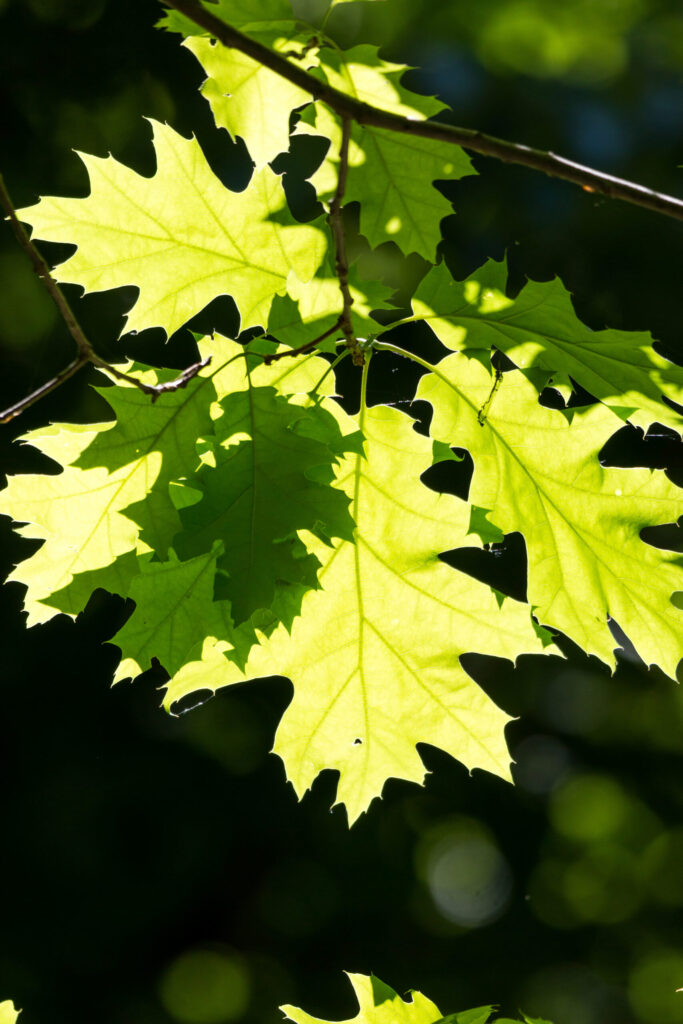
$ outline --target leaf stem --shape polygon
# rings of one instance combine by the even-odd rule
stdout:
[[[407,350],[388,342],[373,341],[373,350],[389,351],[409,359],[419,364],[429,371],[441,376],[438,372],[437,367],[411,352]]]
[[[0,173],[0,206],[4,209],[15,237],[28,256],[37,275],[41,280],[56,306],[77,347],[77,357],[50,380],[10,407],[0,413],[0,423],[8,422],[73,376],[81,367],[89,363],[105,370],[117,379],[129,382],[150,396],[153,403],[161,394],[185,387],[198,372],[210,362],[211,356],[188,367],[174,380],[156,385],[149,385],[115,367],[96,353],[86,336],[60,287],[53,277],[46,262],[33,243],[17,215],[3,178]]]
[[[461,146],[465,149],[506,162],[518,164],[580,186],[586,191],[627,202],[683,221],[683,199],[655,191],[645,186],[587,167],[556,154],[494,137],[480,131],[428,120],[415,120],[379,108],[345,94],[288,61],[285,57],[222,21],[194,0],[161,0],[165,5],[186,15],[226,46],[238,50],[324,102],[340,116],[358,123],[412,136],[432,139]]]
[[[367,352],[362,371],[360,398],[359,427],[362,433],[364,426],[365,416],[367,408],[367,383],[369,367],[371,359],[371,352]]]
[[[350,350],[346,347],[329,365],[316,384],[309,393],[312,397],[316,393],[326,378],[346,356],[350,354]]]

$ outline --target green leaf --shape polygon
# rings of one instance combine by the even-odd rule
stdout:
[[[136,675],[150,667],[153,658],[157,658],[169,674],[173,674],[186,662],[191,651],[206,635],[224,640],[232,637],[232,622],[229,603],[213,600],[216,558],[221,549],[218,545],[213,551],[181,563],[172,550],[166,562],[144,562],[140,573],[131,584],[129,595],[136,603],[136,608],[128,621],[112,640],[121,650],[123,656],[113,681]]]
[[[208,76],[200,91],[210,104],[217,126],[225,128],[232,138],[242,137],[258,170],[289,148],[289,123],[291,112],[296,108],[310,102],[310,94],[263,65],[237,50],[228,48],[207,38],[194,37],[186,40],[185,45],[200,63]],[[250,33],[254,38],[277,52],[286,51],[289,56],[308,41],[308,36],[296,34],[294,21],[266,32]],[[315,63],[314,52],[304,51],[304,60],[292,62],[306,69]]]
[[[274,598],[258,621],[261,629],[280,620],[291,623],[307,588],[316,585],[317,561],[290,532],[300,526],[328,535],[349,535],[348,498],[329,487],[334,460],[346,451],[357,449],[357,436],[341,437],[338,406],[311,402],[307,395],[329,365],[322,359],[309,358],[298,365],[285,361],[267,368],[258,364],[247,374],[244,348],[219,336],[199,342],[202,356],[212,354],[212,362],[183,388],[161,395],[155,403],[127,382],[99,390],[117,415],[115,421],[90,426],[60,425],[34,432],[25,439],[66,468],[57,476],[38,474],[12,478],[3,497],[3,511],[29,526],[20,530],[25,536],[47,539],[42,549],[18,566],[11,578],[28,585],[26,604],[31,625],[62,611],[74,616],[83,610],[92,592],[99,587],[126,597],[141,570],[137,554],[154,551],[157,561],[166,562],[169,544],[183,529],[182,515],[197,515],[204,492],[196,486],[207,477],[208,464],[223,441],[241,426],[229,417],[221,401],[233,409],[246,400],[252,381],[261,382],[255,391],[272,395],[274,387],[301,392],[286,400],[279,394],[275,421],[256,424],[263,431],[278,423],[282,441],[301,456],[300,476],[291,479],[295,494],[302,484],[314,504],[304,507],[300,523],[281,494],[274,500],[271,534],[262,538],[263,561],[270,557],[273,576],[286,555],[293,579],[274,579]],[[243,521],[241,534],[223,538],[227,550],[248,551],[255,521]],[[137,364],[127,367],[143,382],[154,384],[173,376],[173,371],[159,371]],[[278,472],[290,465],[272,456],[271,437],[265,437],[258,465],[265,469],[269,459]],[[214,498],[227,502],[244,480],[229,480],[221,499],[220,489]],[[203,550],[190,549],[190,555],[209,552],[215,537],[210,535]],[[244,453],[254,444],[251,435],[243,431]],[[220,567],[235,570],[228,554],[222,555]],[[330,391],[331,377],[317,390],[323,396]],[[278,529],[275,519],[281,511],[284,527]]]
[[[253,27],[259,28],[268,23],[279,21],[286,21],[292,18],[292,10],[289,0],[217,0],[210,0],[201,4],[208,11],[234,27],[247,32]],[[168,11],[156,22],[156,27],[172,32],[179,32],[186,36],[208,35],[205,29],[198,25],[188,17],[176,11]]]
[[[219,580],[216,596],[232,601],[233,615],[237,623],[247,620],[257,608],[271,608],[277,581],[316,586],[317,559],[307,555],[295,534],[300,530],[322,532],[329,537],[352,538],[353,522],[348,511],[349,499],[331,486],[335,453],[345,449],[337,421],[322,408],[305,409],[290,403],[271,387],[255,387],[246,377],[246,390],[234,390],[221,401],[222,416],[216,421],[213,459],[192,476],[192,487],[201,492],[201,500],[180,511],[183,531],[177,538],[176,549],[183,559],[211,549],[215,540],[220,539],[226,552],[218,558],[217,567],[227,575]],[[329,437],[330,445],[301,433],[315,417],[319,437]]]
[[[434,261],[437,245],[441,240],[440,221],[453,212],[453,206],[430,184],[437,178],[456,179],[475,172],[466,153],[458,146],[425,138],[414,138],[378,128],[355,128],[353,132],[353,139],[362,155],[361,161],[357,156],[349,170],[345,201],[360,203],[360,230],[374,248],[388,241],[395,242],[404,253],[416,252],[427,260]]]
[[[483,1006],[464,1011],[458,1013],[450,1014],[436,1024],[487,1024],[495,1006]]]
[[[0,1003],[0,1024],[15,1024],[21,1011],[15,1009],[13,1002],[9,1000],[6,1000]]]
[[[345,51],[324,46],[319,52],[320,70],[313,73],[324,78],[335,88],[360,100],[401,115],[413,117],[417,114],[424,118],[430,117],[447,107],[441,101],[411,91],[401,84],[401,79],[408,66],[382,60],[376,46],[361,44]]]
[[[525,1024],[552,1024],[552,1022],[538,1018],[531,1018],[522,1012],[522,1018]],[[508,1018],[498,1018],[491,1024],[520,1024],[519,1019],[515,1020]]]
[[[462,282],[454,281],[444,263],[431,270],[418,287],[413,302],[414,318],[426,320],[444,345],[454,350],[497,347],[522,369],[546,371],[539,382],[541,387],[551,378],[554,385],[571,391],[571,379],[610,407],[622,419],[626,408],[631,422],[646,428],[654,421],[682,430],[683,417],[661,401],[662,395],[683,404],[683,369],[667,361],[652,348],[650,333],[613,330],[592,331],[576,317],[569,293],[558,278],[548,282],[528,282],[514,300],[505,296],[506,264],[491,260]]]
[[[372,993],[373,1002],[375,1006],[379,1006],[385,1002],[394,1000],[398,995],[390,986],[374,975],[370,975],[370,982]]]
[[[352,135],[357,148],[349,170],[345,200],[360,202],[360,231],[374,248],[387,240],[394,241],[406,255],[414,251],[429,261],[435,260],[437,246],[441,239],[440,221],[453,212],[451,204],[431,184],[438,179],[458,179],[475,172],[467,155],[460,147],[428,139],[412,137],[372,127],[354,127]]]
[[[29,626],[51,618],[56,610],[50,600],[51,595],[62,590],[80,573],[100,570],[95,586],[109,587],[120,580],[118,557],[139,549],[138,528],[125,513],[129,505],[142,499],[151,491],[160,471],[162,458],[159,452],[151,450],[109,473],[105,467],[82,469],[75,465],[84,451],[102,430],[109,431],[111,424],[92,426],[60,425],[34,431],[21,438],[57,461],[65,468],[59,475],[30,474],[11,477],[2,499],[2,512],[27,525],[17,531],[24,537],[44,540],[42,547],[13,571],[9,578],[28,586],[25,602]]]
[[[288,295],[274,299],[268,324],[268,333],[282,343],[296,348],[307,343],[333,327],[342,313],[343,303],[338,281],[328,259],[326,260],[314,278],[304,286],[293,277],[289,283]],[[351,310],[351,319],[356,337],[366,338],[380,330],[380,324],[369,315],[375,310],[390,308],[388,300],[393,290],[380,282],[362,278],[356,264],[350,268],[349,279],[350,292],[354,301]],[[340,327],[337,337],[343,337]]]
[[[170,500],[169,488],[173,482],[190,477],[200,466],[197,439],[213,431],[211,407],[218,397],[212,380],[214,369],[205,368],[183,388],[163,394],[153,404],[148,395],[126,382],[121,382],[112,387],[96,389],[113,409],[116,419],[109,430],[101,430],[74,464],[84,470],[102,465],[110,471],[122,467],[141,455],[156,451],[162,455],[161,467],[153,486],[141,501],[128,507],[124,513],[139,525],[141,541],[163,558],[181,526],[174,502]],[[157,384],[174,379],[177,371],[150,369],[142,364],[132,364],[127,371],[144,383]]]
[[[473,533],[479,536],[484,543],[501,543],[504,539],[504,534],[494,523],[489,521],[488,517],[491,510],[487,509],[483,509],[473,505],[471,509],[470,521],[468,533]],[[438,443],[434,440],[434,444]]]
[[[437,440],[433,440],[432,445],[432,460],[434,465],[444,461],[450,461],[461,462],[464,456],[457,455],[450,446]],[[476,529],[469,532],[478,532]],[[475,510],[471,510],[473,515]]]
[[[320,590],[307,593],[290,635],[283,626],[251,653],[243,674],[206,644],[202,662],[182,669],[169,684],[165,702],[168,706],[200,685],[212,689],[251,677],[284,674],[294,681],[294,697],[277,732],[275,747],[298,794],[303,795],[323,768],[339,769],[338,802],[345,802],[352,823],[379,794],[389,776],[421,782],[425,773],[415,745],[424,741],[441,747],[471,768],[480,767],[509,778],[509,761],[504,738],[505,715],[468,676],[458,662],[459,655],[472,650],[514,659],[518,654],[542,649],[526,607],[507,598],[501,609],[491,589],[439,561],[438,552],[476,542],[466,537],[470,506],[448,495],[439,495],[423,486],[418,477],[431,463],[431,443],[413,430],[411,418],[390,407],[373,407],[361,421],[368,457],[347,457],[339,472],[338,486],[353,499],[352,515],[357,524],[356,543],[342,542],[333,549],[307,539],[307,547],[321,560]]]
[[[418,992],[411,992],[411,1001],[405,1001],[393,992],[393,997],[378,1004],[375,1000],[375,986],[378,980],[361,974],[353,974],[346,972],[358,1000],[359,1008],[358,1014],[346,1022],[339,1024],[432,1024],[440,1018],[441,1014],[434,1003]],[[298,1024],[330,1024],[313,1017],[301,1010],[290,1005],[285,1005],[280,1007],[286,1018]]]
[[[360,230],[374,247],[388,240],[394,241],[405,253],[416,252],[432,261],[440,238],[439,221],[453,212],[451,205],[431,184],[438,179],[456,179],[475,172],[468,157],[460,147],[354,123],[351,136],[345,202],[360,201]],[[399,83],[406,66],[382,62],[374,47],[360,46],[345,52],[330,51],[324,47],[320,52],[320,71],[332,85],[358,99],[411,118],[430,116],[444,108],[438,100],[410,92]],[[321,166],[310,178],[320,198],[329,201],[336,188],[341,138],[340,120],[323,103],[314,103],[304,114],[297,128],[297,134],[319,134],[330,140],[329,151]]]
[[[105,159],[80,154],[91,176],[91,195],[84,199],[43,198],[37,205],[18,211],[20,218],[33,225],[36,238],[78,244],[77,252],[55,270],[58,280],[82,285],[88,292],[135,284],[140,296],[129,316],[126,329],[132,332],[159,325],[171,334],[218,295],[231,294],[237,305],[244,328],[266,324],[273,297],[286,291],[290,270],[304,282],[314,275],[324,257],[326,243],[323,231],[312,225],[297,224],[285,208],[281,181],[268,167],[256,173],[243,193],[229,192],[213,174],[195,138],[186,139],[168,126],[153,122],[158,172],[147,179],[109,157]]]
[[[683,618],[670,600],[672,592],[683,589],[681,558],[645,544],[638,535],[644,526],[675,522],[683,512],[682,493],[662,474],[643,469],[603,468],[597,456],[617,425],[610,411],[601,406],[572,410],[573,416],[539,406],[534,388],[519,371],[504,374],[482,426],[479,413],[492,396],[493,377],[479,361],[460,354],[447,357],[421,382],[416,396],[433,404],[432,434],[445,442],[467,448],[476,462],[469,497],[476,506],[491,510],[492,521],[505,532],[520,530],[526,538],[529,566],[528,597],[542,623],[560,629],[585,649],[614,665],[613,642],[606,617],[615,618],[647,664],[658,664],[673,676],[683,652]]]

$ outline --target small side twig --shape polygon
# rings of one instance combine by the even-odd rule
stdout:
[[[294,349],[289,349],[263,356],[263,361],[265,365],[269,365],[284,358],[295,356],[309,352],[321,341],[340,330],[342,326],[342,317],[341,315],[332,327],[328,329],[312,340]]]
[[[203,359],[185,368],[177,377],[170,381],[155,385],[148,385],[132,378],[139,388],[151,396],[152,404],[156,401],[161,394],[172,392],[185,388],[188,384],[202,369],[210,364],[212,359],[211,354]]]
[[[0,424],[7,423],[22,412],[26,408],[58,387],[76,373],[83,366],[90,362],[85,356],[79,356],[66,367],[50,380],[41,386],[29,395],[0,413]]]
[[[335,250],[335,267],[343,302],[343,307],[340,319],[340,327],[345,337],[347,346],[351,352],[354,364],[362,366],[365,361],[363,352],[355,335],[351,315],[351,309],[354,301],[349,288],[349,270],[343,221],[342,207],[348,173],[349,151],[352,123],[350,117],[344,116],[342,120],[342,138],[340,148],[337,188],[330,204],[328,219],[334,240]]]
[[[8,422],[73,376],[80,368],[89,363],[107,371],[115,378],[129,382],[151,397],[153,402],[163,393],[185,387],[198,372],[211,361],[209,357],[185,369],[175,380],[156,385],[147,384],[117,368],[97,354],[86,336],[61,289],[53,277],[46,262],[33,243],[17,215],[1,174],[0,175],[0,203],[6,214],[15,237],[28,256],[36,273],[47,289],[77,347],[77,357],[50,380],[10,407],[0,413],[0,424]]]

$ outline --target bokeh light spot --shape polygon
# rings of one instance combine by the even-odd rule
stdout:
[[[183,1024],[224,1024],[242,1017],[249,1003],[250,987],[248,971],[242,959],[227,951],[204,949],[198,949],[183,953],[168,967],[160,982],[159,991],[162,1004],[173,1019]]]
[[[459,818],[427,835],[421,847],[421,873],[439,913],[450,922],[466,928],[477,928],[496,920],[508,905],[512,889],[512,877],[509,867],[488,830],[480,822],[466,818]]]
[[[638,962],[631,973],[629,981],[629,999],[636,1014],[647,1024],[679,1024],[683,1017],[683,1004],[681,996],[676,990],[683,978],[683,950],[668,949],[664,948],[648,954]]]
[[[630,807],[628,798],[616,781],[606,776],[594,774],[586,774],[572,778],[554,792],[550,804],[550,819],[555,830],[565,837],[580,841],[593,841],[605,839],[617,833],[629,816]]]

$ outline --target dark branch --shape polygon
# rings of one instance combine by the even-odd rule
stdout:
[[[312,350],[318,343],[340,330],[342,323],[342,316],[340,316],[334,325],[322,333],[317,337],[295,349],[289,349],[263,356],[263,361],[265,365],[269,365],[281,359],[306,353]]]
[[[136,385],[152,396],[152,402],[155,402],[160,395],[167,392],[172,392],[186,387],[191,380],[205,367],[211,363],[212,356],[208,356],[203,359],[188,367],[184,370],[173,380],[157,385],[144,385],[138,381]]]
[[[0,203],[5,211],[10,222],[13,232],[19,243],[27,254],[33,265],[35,271],[42,281],[58,309],[69,331],[75,342],[82,361],[90,360],[93,350],[70,307],[68,302],[58,285],[52,277],[47,264],[30,239],[23,225],[16,216],[16,212],[6,188],[2,175],[0,173]]]
[[[679,220],[683,220],[683,200],[650,189],[642,185],[598,171],[555,154],[497,138],[479,131],[426,120],[413,120],[372,106],[343,93],[291,63],[286,58],[223,22],[193,0],[161,0],[165,5],[185,14],[226,46],[239,50],[309,93],[312,97],[323,101],[342,117],[353,120],[360,124],[458,145],[468,150],[506,162],[519,164],[578,185],[587,191],[628,202]]]
[[[80,369],[90,361],[86,356],[78,356],[64,369],[49,381],[21,400],[0,413],[0,424],[7,423],[37,401],[58,387],[76,373]]]

